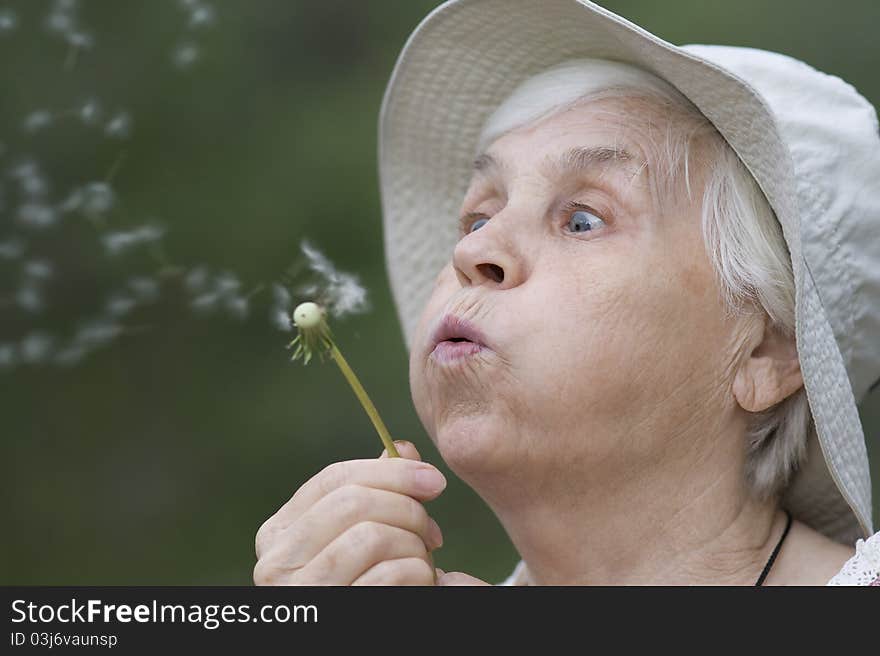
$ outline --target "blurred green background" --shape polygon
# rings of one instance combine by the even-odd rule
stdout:
[[[55,272],[45,285],[46,310],[28,313],[9,301],[20,281],[20,261],[0,260],[0,342],[13,342],[36,327],[60,337],[100,307],[106,291],[123,277],[156,271],[156,250],[111,259],[103,255],[94,229],[134,226],[154,217],[168,227],[162,250],[172,264],[233,271],[248,289],[277,278],[297,258],[300,239],[309,237],[343,270],[357,273],[370,292],[373,311],[333,325],[339,343],[396,437],[409,439],[448,475],[449,489],[428,507],[446,535],[436,565],[496,582],[508,574],[518,558],[490,510],[440,462],[412,408],[407,379],[407,359],[384,268],[376,163],[376,125],[381,98],[398,53],[415,25],[437,4],[430,0],[260,0],[228,2],[85,0],[71,8],[87,37],[45,29],[57,2],[0,0],[0,168],[0,241],[14,232],[27,235],[29,252],[50,260]],[[254,294],[248,320],[194,314],[180,285],[166,279],[160,300],[137,309],[125,322],[135,328],[73,367],[26,364],[0,369],[0,398],[3,501],[0,584],[250,584],[255,530],[310,476],[335,460],[375,456],[381,450],[367,418],[333,365],[291,365],[284,347],[290,337],[270,325],[265,291]],[[604,5],[674,43],[702,42],[744,45],[777,50],[844,77],[875,104],[880,103],[880,49],[876,36],[880,7],[876,0],[849,0],[833,3],[799,0],[682,1],[608,0]],[[19,206],[10,169],[22,155],[39,161],[55,201],[77,184],[110,176],[117,200],[102,224],[72,215],[43,230],[22,230],[13,217]],[[130,138],[111,139],[75,109],[92,98],[99,100],[104,121],[122,107],[132,119]],[[861,408],[877,480],[880,389]],[[40,109],[51,110],[53,121],[37,131],[23,128],[25,118]]]

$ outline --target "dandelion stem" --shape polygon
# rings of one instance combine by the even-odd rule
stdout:
[[[350,385],[365,411],[366,411],[390,457],[400,457],[386,427],[374,405],[357,377],[333,341],[330,341],[330,349],[333,359]]]

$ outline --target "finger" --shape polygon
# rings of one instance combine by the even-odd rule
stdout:
[[[437,586],[490,586],[491,584],[464,573],[460,572],[449,572],[438,576]]]
[[[421,457],[415,446],[410,442],[403,440],[395,440],[394,444],[401,458],[413,460],[421,461]],[[388,458],[388,451],[386,448],[378,458]]]
[[[446,479],[438,469],[430,464],[404,458],[352,460],[333,463],[326,467],[300,487],[290,500],[283,505],[269,521],[268,529],[288,526],[319,500],[334,490],[346,485],[358,485],[406,494],[423,501],[435,498],[445,489]]]
[[[436,522],[430,517],[422,504],[410,496],[388,491],[347,484],[321,499],[288,527],[274,533],[264,548],[271,553],[272,558],[283,561],[286,567],[294,569],[304,566],[337,537],[360,522],[373,522],[397,527],[411,532],[421,537],[426,549],[430,551],[441,546],[443,541],[442,533]]]
[[[423,559],[410,557],[383,561],[373,566],[353,582],[353,586],[385,585],[404,586],[430,586],[434,584],[434,580],[432,567]]]
[[[416,534],[397,527],[371,522],[362,522],[350,528],[335,539],[304,567],[299,570],[294,578],[299,585],[350,585],[372,567],[382,561],[403,558],[420,558],[428,562],[428,554],[422,539]]]

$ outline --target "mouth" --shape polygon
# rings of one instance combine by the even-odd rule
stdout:
[[[434,359],[440,362],[448,362],[471,356],[489,348],[485,335],[472,323],[454,315],[445,315],[436,329],[432,338],[433,348],[431,355]]]

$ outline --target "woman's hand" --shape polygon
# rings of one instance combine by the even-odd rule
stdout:
[[[438,586],[490,586],[493,585],[462,572],[449,572],[447,573],[440,569],[436,568]]]
[[[418,452],[410,442],[395,442],[402,458],[388,458],[386,451],[377,459],[353,460],[331,464],[306,482],[283,506],[260,527],[255,542],[257,560],[253,576],[256,585],[434,585],[435,573],[430,551],[442,545],[442,532],[420,502],[436,498],[446,486],[446,480],[436,467],[421,461]]]

